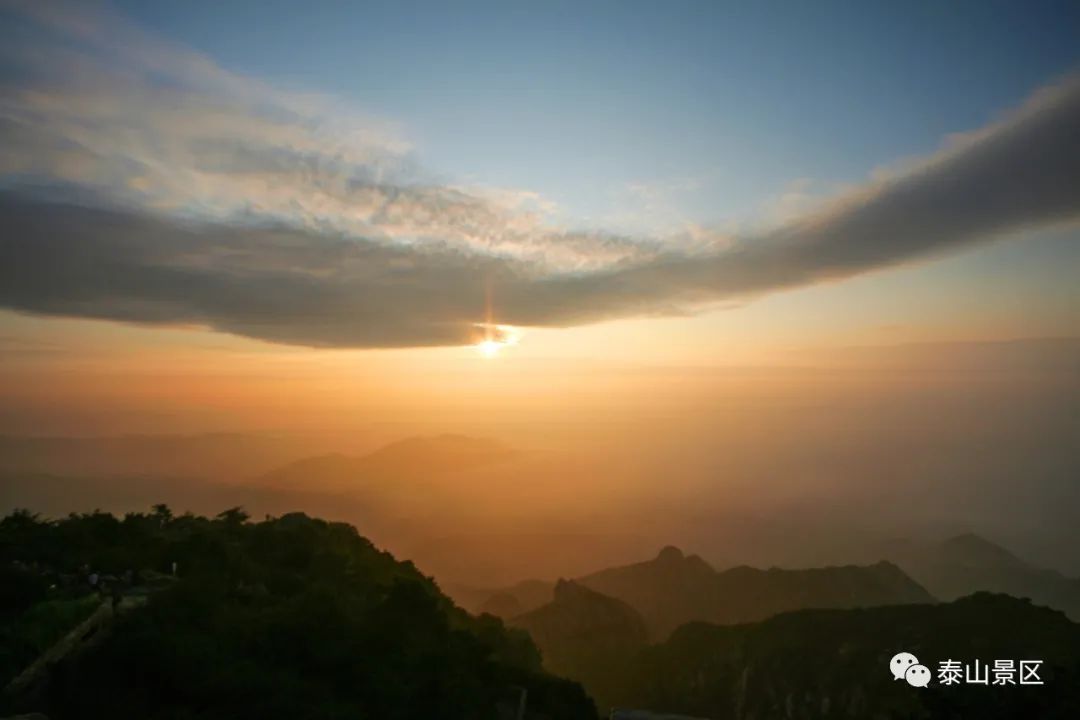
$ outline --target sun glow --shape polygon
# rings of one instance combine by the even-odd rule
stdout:
[[[473,346],[486,358],[496,357],[503,349],[517,344],[521,336],[520,331],[511,326],[487,324],[477,324],[484,332],[483,338]]]
[[[477,344],[476,347],[483,356],[489,358],[495,357],[503,346],[498,341],[486,340]]]

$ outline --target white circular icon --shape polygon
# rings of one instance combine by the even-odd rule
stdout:
[[[904,679],[907,671],[910,667],[918,665],[919,661],[913,654],[906,652],[902,652],[893,656],[890,662],[890,669],[895,680]]]
[[[930,670],[924,665],[918,664],[910,665],[905,674],[905,679],[912,687],[927,687],[931,678]]]

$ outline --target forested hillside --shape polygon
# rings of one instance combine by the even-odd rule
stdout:
[[[721,720],[745,720],[771,718],[835,719],[894,718],[929,720],[949,718],[1065,720],[1080,717],[1080,627],[1059,612],[1008,596],[981,593],[946,604],[911,605],[841,610],[807,610],[782,614],[758,623],[724,626],[695,623],[680,627],[667,642],[643,650],[621,684],[620,703]],[[1014,671],[1012,685],[994,684],[986,666],[998,660],[1021,660],[1037,660],[1040,684],[1020,685]],[[914,687],[889,673],[890,657],[901,651],[913,653],[934,675],[929,687]],[[952,659],[964,670],[956,684],[941,683],[940,662]],[[968,668],[978,659],[987,678],[986,684],[967,682]]]
[[[320,521],[298,513],[253,523],[237,508],[211,519],[189,515],[175,517],[161,505],[151,514],[130,514],[121,519],[102,512],[47,522],[21,512],[0,520],[0,564],[5,570],[3,622],[13,632],[53,596],[85,597],[91,580],[108,587],[103,598],[140,592],[150,596],[144,606],[121,613],[102,640],[60,662],[41,683],[3,699],[7,711],[45,711],[53,720],[67,718],[486,718],[514,710],[524,689],[529,718],[595,718],[595,709],[579,685],[542,673],[538,652],[525,632],[505,629],[495,617],[474,618],[458,608],[413,566],[377,549],[350,525]]]

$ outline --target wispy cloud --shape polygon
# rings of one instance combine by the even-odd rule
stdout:
[[[883,174],[808,212],[797,213],[757,234],[732,238],[712,230],[690,229],[678,236],[643,240],[602,232],[576,232],[550,225],[544,199],[522,191],[479,190],[425,178],[408,144],[393,127],[326,98],[286,92],[224,70],[203,56],[154,38],[120,18],[65,5],[7,3],[0,5],[24,30],[1,44],[6,71],[0,77],[0,304],[21,311],[146,323],[196,323],[228,332],[284,343],[366,347],[470,343],[489,295],[495,297],[497,322],[514,325],[566,325],[632,315],[690,312],[717,302],[857,274],[946,252],[1030,227],[1070,221],[1080,217],[1080,80],[1075,77],[1042,89],[1018,110],[992,125],[952,140],[940,153]]]
[[[228,72],[206,57],[147,34],[123,18],[86,5],[8,2],[2,5],[26,33],[9,32],[1,50],[9,71],[0,80],[0,131],[5,141],[0,153],[0,175],[25,182],[76,184],[120,204],[144,210],[230,222],[252,218],[286,222],[308,230],[350,233],[373,241],[441,243],[564,267],[577,267],[636,252],[637,246],[611,237],[597,243],[589,234],[568,235],[565,241],[542,222],[547,203],[533,193],[492,189],[480,191],[445,183],[424,174],[411,154],[411,146],[391,123],[372,118],[332,98],[279,90],[259,81]]]

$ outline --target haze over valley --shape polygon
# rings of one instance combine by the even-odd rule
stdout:
[[[1080,713],[1080,5],[1054,0],[943,3],[486,2],[0,0],[0,720],[420,720],[936,720],[1074,720]]]

